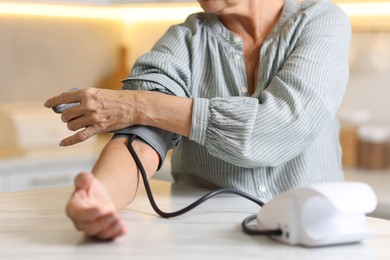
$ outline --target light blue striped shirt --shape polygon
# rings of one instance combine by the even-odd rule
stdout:
[[[306,1],[286,0],[280,19],[263,43],[260,52],[259,75],[255,93],[248,97],[246,73],[242,40],[224,26],[217,16],[203,13],[193,14],[182,24],[172,26],[150,51],[138,59],[129,78],[124,81],[124,89],[149,90],[193,98],[193,111],[192,126],[189,138],[182,137],[172,155],[172,174],[176,182],[193,184],[211,188],[230,187],[245,191],[260,198],[269,199],[284,191],[308,184],[342,180],[341,153],[337,114],[348,80],[348,54],[351,30],[348,18],[340,8],[328,1]]]

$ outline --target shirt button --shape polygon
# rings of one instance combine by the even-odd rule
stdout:
[[[262,185],[260,185],[259,184],[258,189],[260,192],[265,192],[266,191],[266,187]]]
[[[243,93],[247,93],[248,91],[249,90],[245,87],[241,87],[241,92]]]
[[[241,60],[241,56],[238,54],[237,54],[233,56],[234,60],[236,61],[240,61]]]
[[[241,43],[241,41],[240,37],[236,36],[233,38],[234,43],[239,44],[237,43]]]

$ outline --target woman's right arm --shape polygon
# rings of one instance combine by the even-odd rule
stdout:
[[[142,184],[137,167],[128,150],[127,146],[128,138],[114,138],[108,142],[92,170],[92,174],[84,173],[77,176],[75,180],[75,189],[66,206],[66,213],[71,219],[78,230],[83,231],[86,235],[103,240],[113,239],[124,234],[126,230],[125,224],[118,214],[118,210],[122,209],[132,201],[141,189]],[[154,174],[159,164],[159,158],[155,150],[147,144],[136,140],[132,143],[134,148],[144,166],[149,179]]]

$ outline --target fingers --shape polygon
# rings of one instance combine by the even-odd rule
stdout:
[[[76,191],[81,190],[79,189],[89,190],[89,189],[91,185],[93,180],[93,176],[89,173],[84,172],[79,174],[78,174],[75,179],[75,185]]]
[[[77,114],[73,114],[75,115],[65,117],[64,115],[62,118],[63,122],[67,123],[67,128],[72,131],[76,131],[86,127],[91,126],[103,125],[99,120],[95,114],[96,113],[89,114],[85,113],[80,116]]]
[[[127,230],[124,222],[116,212],[110,212],[104,215],[96,208],[91,209],[86,210],[81,214],[77,214],[77,219],[70,216],[68,216],[72,219],[77,230],[82,231],[87,235],[93,237],[103,240],[113,239],[120,236],[125,234]]]
[[[99,180],[94,178],[93,174],[84,172],[77,175],[75,179],[75,190],[69,200],[66,207],[66,214],[73,222],[76,228],[89,236],[104,240],[113,239],[126,233],[126,229],[125,224],[118,214],[110,199],[109,194],[106,188]]]
[[[75,91],[65,92],[57,96],[51,98],[47,100],[44,104],[45,107],[50,108],[57,106],[57,105],[71,103],[80,102],[82,98],[82,90],[73,90]]]
[[[71,107],[67,109],[65,109],[61,115],[61,120],[66,123],[81,117],[86,117],[90,121],[95,119],[96,122],[96,115],[101,113],[100,112],[104,105],[102,102],[97,100],[96,95],[93,91],[88,89],[88,92],[86,89],[85,92],[80,99],[79,103],[81,103],[79,105]]]
[[[64,139],[60,142],[60,146],[67,146],[82,142],[88,139],[98,133],[100,133],[99,129],[98,128],[93,126],[89,126],[73,135],[68,137]]]
[[[107,229],[94,236],[97,238],[103,240],[111,240],[123,235],[126,234],[127,230],[125,225],[123,221],[121,220],[120,220],[116,223],[115,223]]]
[[[67,216],[73,221],[77,229],[81,230],[81,227],[82,229],[84,223],[90,223],[94,221],[95,221],[103,216],[108,213],[103,213],[101,209],[94,207],[86,209],[78,209],[75,207],[69,206],[71,207],[67,207],[66,212]]]
[[[69,130],[78,132],[64,139],[60,142],[60,146],[70,146],[82,142],[99,133],[120,129],[137,123],[132,116],[133,112],[127,110],[123,104],[127,104],[127,102],[123,103],[123,99],[121,92],[109,90],[100,90],[92,88],[79,90],[62,93],[61,95],[51,98],[45,102],[45,107],[52,107],[64,103],[74,103],[78,101],[79,105],[65,109],[61,115],[61,120],[66,123]]]
[[[78,208],[72,205],[72,200],[66,210],[66,214],[72,221],[77,230],[82,231],[87,235],[93,237],[103,240],[113,239],[122,235],[126,234],[126,227],[124,222],[116,212],[100,208],[95,207],[89,208]],[[85,196],[86,192],[84,190],[80,190],[80,192],[76,192],[74,196],[75,199],[80,199],[80,197]]]
[[[124,234],[126,232],[126,228],[124,223],[122,219],[114,211],[101,217],[93,221],[86,222],[78,224],[78,228],[83,231],[89,236],[104,240],[113,239],[119,236]]]
[[[83,106],[81,103],[80,105],[65,109],[61,115],[61,120],[65,123],[67,123],[80,117],[84,115],[85,113],[84,109],[81,107]]]

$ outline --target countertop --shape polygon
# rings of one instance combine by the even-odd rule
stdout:
[[[390,242],[390,221],[368,217],[368,226],[378,232],[375,238],[367,239],[360,243],[339,246],[316,248],[308,248],[285,245],[266,237],[248,236],[241,231],[241,221],[258,210],[257,205],[240,197],[228,195],[216,197],[202,204],[194,210],[182,216],[171,219],[160,218],[152,210],[145,194],[141,193],[134,202],[121,212],[129,231],[125,236],[110,242],[100,242],[87,238],[81,233],[75,230],[72,223],[66,217],[64,211],[65,204],[72,191],[71,187],[56,188],[4,193],[0,194],[0,259],[57,259],[187,259],[298,259],[302,260],[309,259],[344,259],[388,259]],[[152,180],[151,185],[158,205],[164,210],[170,211],[184,207],[207,191],[197,188],[172,184],[166,181]]]

